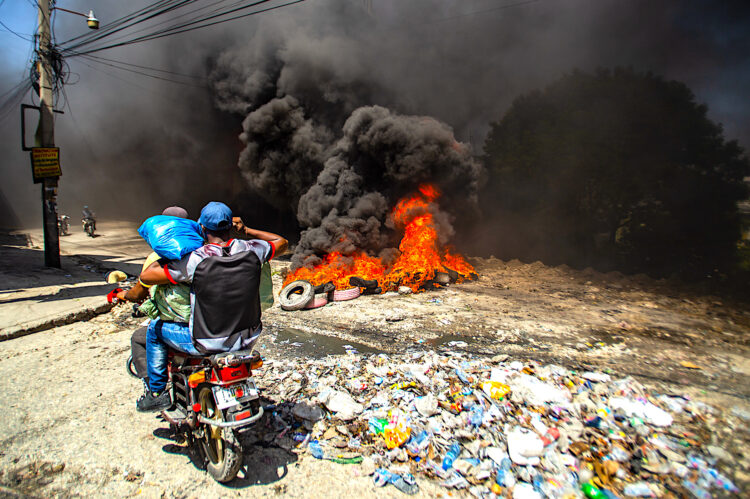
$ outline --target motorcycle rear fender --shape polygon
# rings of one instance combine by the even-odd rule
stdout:
[[[227,385],[246,379],[252,375],[247,364],[241,364],[237,366],[218,368],[213,368],[209,382],[213,384],[222,385]]]

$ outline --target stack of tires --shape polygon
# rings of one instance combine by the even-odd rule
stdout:
[[[331,281],[314,287],[310,282],[303,280],[298,280],[290,283],[282,289],[279,298],[281,309],[288,311],[295,311],[305,309],[313,309],[322,307],[333,301],[342,301],[351,300],[359,297],[362,293],[361,288],[355,285],[350,288],[342,290],[337,290]],[[376,287],[377,282],[373,281]]]

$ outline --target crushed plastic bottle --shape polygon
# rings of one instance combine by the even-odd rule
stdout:
[[[709,491],[695,483],[690,481],[686,479],[682,483],[683,487],[691,493],[694,498],[698,499],[711,499],[712,495]]]
[[[371,418],[368,422],[368,427],[371,432],[375,434],[382,434],[388,424],[388,420],[384,418]]]
[[[446,471],[453,467],[454,462],[458,457],[461,451],[459,443],[454,441],[450,445],[446,454],[442,462],[442,469]]]
[[[458,377],[460,381],[466,385],[467,385],[471,384],[471,380],[469,376],[460,368],[456,368],[455,371],[456,376]]]
[[[309,442],[308,448],[313,456],[317,459],[325,459],[325,454],[318,440]]]
[[[479,405],[475,405],[471,409],[469,417],[471,425],[475,427],[481,426],[483,421],[484,416],[484,412],[483,408]]]
[[[497,471],[496,482],[499,485],[506,488],[511,489],[515,486],[516,480],[514,475],[510,469],[510,465],[506,466],[503,466]],[[510,464],[510,459],[506,461]]]
[[[429,447],[431,436],[429,432],[425,431],[417,431],[412,433],[410,438],[406,445],[406,449],[411,455],[416,456],[421,454]]]
[[[654,497],[654,495],[650,488],[646,482],[640,481],[642,482],[638,482],[626,485],[623,490],[623,494],[630,497]]]
[[[396,474],[382,468],[380,468],[375,471],[373,478],[374,484],[378,487],[383,487],[389,484],[392,485],[405,494],[412,495],[418,493],[419,489],[414,476],[410,473],[400,474]]]

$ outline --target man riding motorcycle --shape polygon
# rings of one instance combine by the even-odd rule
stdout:
[[[162,293],[171,289],[174,285],[170,284],[164,285],[157,291],[154,287],[139,281],[129,289],[121,290],[114,296],[120,301],[127,301],[139,304],[153,295],[158,315],[164,320],[180,320],[187,323],[189,319],[189,286],[181,283],[178,287],[187,287],[185,294],[188,298],[187,303],[170,303],[170,299],[175,293]],[[134,332],[131,338],[131,355],[133,366],[138,377],[147,382],[146,345],[147,327],[141,327]],[[188,213],[184,208],[177,206],[171,206],[163,210],[161,214],[167,216],[172,216],[184,219],[188,218]],[[154,251],[147,256],[141,270],[147,269],[154,262],[160,259]],[[165,294],[170,294],[165,301],[160,300]],[[182,295],[182,291],[178,294]]]
[[[145,284],[190,283],[192,307],[189,324],[159,320],[152,321],[147,332],[148,387],[145,394],[137,401],[137,410],[141,412],[158,412],[171,406],[169,393],[165,390],[167,381],[167,347],[193,355],[209,354],[251,349],[262,330],[259,290],[261,266],[276,255],[284,253],[288,244],[286,239],[276,234],[243,227],[244,233],[256,239],[240,240],[230,238],[233,221],[231,209],[223,203],[211,202],[204,207],[199,219],[208,243],[177,261],[164,264],[155,262],[141,273],[140,280]]]
[[[96,222],[94,213],[91,211],[87,205],[84,205],[82,212],[82,224],[84,231],[88,233],[92,238],[96,227]],[[91,229],[87,230],[88,226]]]

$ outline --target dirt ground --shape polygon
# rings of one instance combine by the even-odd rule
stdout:
[[[507,262],[491,258],[471,260],[480,276],[478,280],[450,286],[446,289],[404,296],[394,293],[361,297],[355,301],[335,303],[316,310],[290,313],[275,309],[268,315],[271,324],[357,341],[386,352],[402,352],[411,348],[447,348],[485,355],[507,354],[518,359],[532,359],[591,369],[609,369],[613,374],[638,376],[642,381],[663,382],[701,390],[708,396],[728,396],[745,401],[750,395],[750,357],[750,307],[713,296],[697,294],[667,281],[656,281],[645,276],[627,277],[617,273],[602,274],[591,270],[579,271],[565,267],[547,267],[540,263],[524,264],[516,260]],[[688,369],[680,364],[689,361],[702,369]]]
[[[464,351],[480,356],[506,354],[512,359],[554,363],[573,368],[604,370],[617,377],[633,375],[641,382],[668,392],[688,393],[725,411],[750,411],[750,306],[687,290],[668,282],[651,279],[492,259],[472,259],[480,278],[435,291],[403,296],[395,293],[364,297],[308,311],[284,312],[277,305],[264,314],[265,332],[259,347],[267,362],[344,353],[343,344],[353,345],[361,352],[401,353],[415,350]],[[293,497],[402,496],[393,488],[377,489],[356,465],[331,464],[272,445],[256,445],[249,451],[239,478],[228,486],[218,485],[192,462],[184,446],[165,438],[166,424],[153,415],[136,413],[134,405],[142,387],[124,371],[130,336],[142,320],[131,318],[127,307],[120,306],[95,318],[0,343],[0,395],[7,405],[0,426],[0,497],[35,496],[74,496],[216,497],[289,495]],[[750,453],[747,449],[747,433],[717,427],[718,443],[735,457],[738,479],[750,480]],[[123,258],[135,267],[144,254],[141,244],[128,243],[130,235],[117,234]],[[420,479],[421,496],[447,495],[447,490]],[[289,263],[282,260],[274,263],[276,292],[280,290],[280,271]],[[90,259],[109,254],[104,246],[89,248]],[[98,258],[100,273],[109,269],[107,258]],[[700,369],[683,367],[687,361]]]

